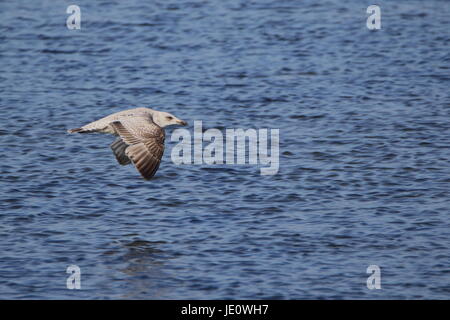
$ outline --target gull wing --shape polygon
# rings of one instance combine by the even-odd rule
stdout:
[[[125,152],[126,148],[130,145],[126,144],[119,136],[110,146],[119,164],[123,165],[127,165],[131,163],[131,161],[127,156]]]
[[[143,119],[135,118],[118,121],[115,121],[110,124],[119,136],[123,143],[127,145],[126,149],[124,151],[127,158],[129,158],[136,168],[145,179],[151,179],[155,174],[159,167],[164,150],[164,141],[165,137],[163,129],[148,119]]]

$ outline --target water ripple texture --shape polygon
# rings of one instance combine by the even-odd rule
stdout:
[[[448,299],[450,295],[449,240],[450,140],[449,1],[377,1],[382,13],[381,30],[371,31],[366,28],[367,6],[359,1],[192,0],[146,1],[0,1],[0,142],[2,149],[0,184],[0,299]],[[275,176],[261,176],[256,165],[174,165],[169,154],[174,144],[168,139],[161,167],[152,181],[144,181],[132,167],[119,167],[108,146],[114,138],[104,135],[67,135],[66,129],[77,127],[111,113],[133,107],[150,107],[169,112],[190,123],[202,119],[204,128],[280,128],[280,170]],[[75,264],[81,268],[81,290],[66,289],[67,266]],[[81,30],[68,30],[66,8],[73,3],[81,8]],[[369,290],[366,285],[368,265],[378,265],[381,270],[381,290]]]

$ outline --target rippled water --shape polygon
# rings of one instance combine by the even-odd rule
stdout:
[[[378,1],[382,12],[382,30],[370,31],[366,28],[367,4],[360,1],[104,1],[69,1],[17,1],[0,3],[0,140],[3,152],[0,169],[0,298],[73,298],[168,299],[187,298],[373,299],[448,298],[450,293],[449,212],[450,104],[449,1]],[[186,121],[202,120],[205,128],[280,128],[280,171],[275,176],[261,176],[257,166],[174,165],[170,158],[170,136],[160,170],[153,181],[143,181],[133,167],[119,167],[108,146],[114,138],[104,135],[68,135],[65,131],[122,109],[147,106],[167,111]],[[81,30],[66,29],[66,7],[72,3],[81,6]],[[381,290],[366,289],[366,268],[373,263],[381,268]],[[67,267],[74,263],[81,268],[81,290],[66,289]]]

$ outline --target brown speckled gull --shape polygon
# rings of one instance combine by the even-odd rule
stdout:
[[[164,142],[165,136],[164,127],[171,125],[186,125],[187,123],[177,118],[170,113],[153,110],[149,108],[136,108],[115,113],[85,125],[79,128],[67,130],[70,133],[92,133],[96,132],[113,134],[118,137],[110,146],[119,164],[126,165],[132,162],[140,173],[145,179],[151,179],[155,174],[159,167],[164,150]]]

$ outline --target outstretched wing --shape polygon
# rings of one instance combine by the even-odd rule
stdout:
[[[155,174],[159,167],[164,150],[164,130],[155,124],[147,121],[143,123],[134,119],[135,120],[116,121],[112,122],[111,125],[124,143],[128,145],[125,150],[125,154],[134,164],[136,168],[145,179],[151,179]]]
[[[123,165],[127,165],[131,163],[131,161],[127,156],[125,152],[125,151],[128,146],[119,136],[110,146],[119,164]]]

